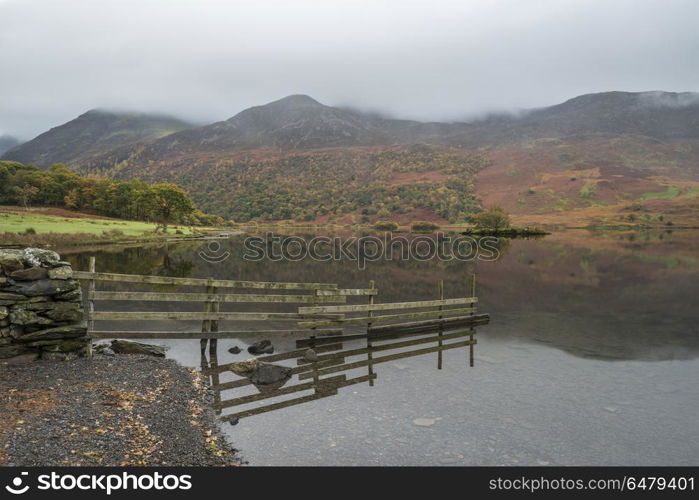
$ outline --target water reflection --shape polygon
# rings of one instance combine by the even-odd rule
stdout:
[[[342,388],[364,383],[372,385],[378,376],[375,366],[392,361],[431,354],[435,354],[435,369],[443,369],[443,352],[454,349],[464,349],[464,365],[474,366],[475,337],[476,329],[471,328],[442,332],[434,331],[409,334],[391,333],[373,334],[369,337],[365,334],[359,334],[329,337],[311,337],[295,340],[295,349],[280,353],[220,364],[217,341],[212,342],[208,350],[201,348],[201,371],[208,378],[214,394],[214,407],[221,420],[236,423],[238,419],[302,404],[337,395]],[[221,375],[234,374],[234,380],[221,382]]]
[[[200,259],[199,252],[206,249],[206,242],[170,243],[169,248],[156,245],[127,248],[103,248],[76,254],[64,253],[77,269],[87,269],[88,255],[96,255],[98,271],[138,274],[153,274],[263,281],[320,282],[338,283],[342,287],[366,287],[370,279],[376,280],[382,302],[433,299],[435,280],[444,280],[446,289],[458,296],[468,291],[468,278],[474,271],[478,274],[480,306],[498,319],[488,338],[505,342],[517,340],[562,350],[577,357],[611,360],[643,360],[650,361],[697,358],[699,354],[699,315],[691,298],[699,294],[699,238],[691,231],[631,234],[568,231],[554,234],[542,240],[514,240],[503,246],[500,259],[495,262],[428,261],[420,262],[395,259],[368,263],[366,270],[357,269],[356,263],[343,261],[249,262],[244,260],[243,237],[235,236],[221,241],[222,249],[231,253],[231,257],[222,263],[211,263]]]

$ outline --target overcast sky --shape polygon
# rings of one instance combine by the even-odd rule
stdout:
[[[204,123],[225,119],[246,108],[296,93],[308,94],[324,103],[381,112],[390,116],[427,120],[456,120],[493,110],[520,109],[554,104],[580,94],[610,90],[699,91],[699,0],[457,0],[362,0],[358,1],[260,0],[242,1],[180,0],[0,0],[0,131],[27,139],[95,107],[168,113]]]

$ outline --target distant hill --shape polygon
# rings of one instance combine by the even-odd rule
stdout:
[[[495,115],[470,124],[456,124],[441,134],[432,135],[433,139],[455,145],[475,147],[496,144],[509,144],[539,138],[559,138],[591,134],[622,135],[639,135],[661,139],[699,139],[699,93],[658,92],[611,92],[583,95],[553,106],[512,114]]]
[[[9,150],[15,147],[20,144],[19,140],[11,136],[7,135],[0,135],[0,156]]]
[[[64,124],[51,129],[35,138],[7,152],[2,156],[2,160],[11,160],[46,168],[55,163],[64,163],[68,165],[78,164],[95,155],[100,155],[125,146],[132,146],[143,141],[157,139],[172,133],[192,127],[192,125],[172,117],[166,116],[132,113],[113,112],[102,110],[91,110]]]
[[[238,221],[291,219],[307,221],[368,222],[388,218],[404,221],[419,219],[461,223],[482,206],[501,204],[521,223],[565,223],[575,217],[576,223],[647,219],[652,216],[699,223],[699,94],[662,92],[607,92],[580,96],[557,105],[516,113],[492,115],[469,123],[428,123],[390,119],[325,105],[305,95],[294,95],[243,111],[225,121],[151,137],[146,134],[124,141],[83,141],[71,127],[61,131],[62,140],[47,148],[53,161],[64,161],[85,172],[123,179],[139,178],[149,182],[174,182],[185,188],[201,208]],[[12,151],[12,155],[27,150],[32,141]]]

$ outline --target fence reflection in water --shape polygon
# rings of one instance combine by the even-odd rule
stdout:
[[[448,326],[438,324],[428,332],[426,327],[414,332],[399,332],[388,329],[361,334],[330,337],[310,337],[297,340],[295,349],[288,352],[257,357],[257,363],[276,364],[280,362],[287,367],[288,378],[273,386],[255,384],[250,377],[241,377],[225,382],[220,382],[220,375],[232,371],[237,362],[219,364],[217,347],[201,352],[201,372],[208,377],[214,394],[214,408],[222,421],[252,416],[337,395],[340,389],[357,384],[373,382],[378,376],[374,366],[391,361],[437,353],[436,368],[441,369],[443,362],[441,355],[444,351],[469,347],[463,364],[473,366],[473,352],[477,342],[475,324],[485,324],[488,320],[486,316],[467,328],[449,330]],[[358,370],[367,369],[367,374],[357,375]],[[365,338],[366,344],[359,343]],[[290,398],[283,398],[289,395],[295,395]]]

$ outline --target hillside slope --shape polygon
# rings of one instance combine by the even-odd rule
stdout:
[[[242,111],[228,120],[85,155],[73,164],[82,171],[124,179],[138,178],[151,182],[172,181],[186,188],[201,208],[238,221],[295,219],[308,221],[371,222],[385,217],[400,220],[430,219],[439,222],[463,222],[483,205],[501,204],[521,223],[589,224],[669,219],[682,223],[699,223],[699,94],[659,92],[607,92],[576,97],[560,104],[516,114],[500,114],[469,123],[427,123],[387,119],[324,105],[307,96],[296,95]]]
[[[55,163],[64,163],[68,165],[77,165],[94,155],[101,155],[121,147],[132,146],[140,142],[160,138],[174,132],[189,128],[193,125],[171,117],[156,115],[129,113],[120,113],[101,110],[91,110],[64,124],[51,129],[35,138],[4,153],[1,159],[36,165],[42,168],[46,168]]]

